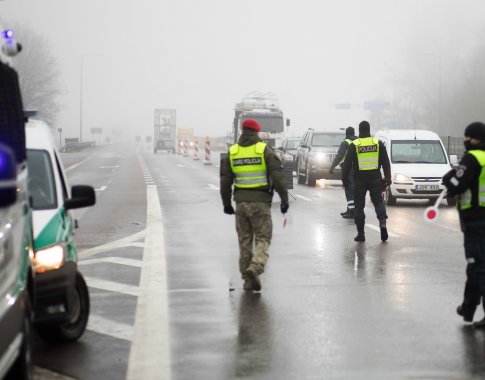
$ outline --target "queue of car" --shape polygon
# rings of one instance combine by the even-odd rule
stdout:
[[[424,199],[434,202],[444,190],[441,180],[443,176],[458,160],[457,155],[448,155],[444,145],[438,135],[432,131],[409,129],[389,129],[376,131],[375,136],[386,146],[391,164],[392,183],[383,194],[386,204],[390,206],[396,205],[398,199]],[[341,171],[340,166],[336,167],[333,173],[328,172],[337,153],[340,144],[346,135],[341,131],[320,131],[309,128],[301,138],[286,138],[280,148],[280,159],[293,161],[298,183],[314,186],[317,180],[324,179],[341,179]],[[455,201],[453,198],[447,198],[448,205],[454,205]]]

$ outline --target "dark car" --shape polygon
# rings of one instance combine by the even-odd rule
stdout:
[[[339,132],[315,131],[312,129],[308,129],[303,136],[301,140],[296,158],[296,162],[297,180],[299,184],[307,184],[313,187],[318,179],[341,179],[341,170],[339,167],[335,169],[334,173],[330,174],[329,169],[337,153],[340,144],[345,137],[345,133]]]
[[[299,145],[301,141],[301,137],[286,137],[283,141],[280,147],[275,151],[279,158],[283,161],[292,161],[293,163],[292,170],[296,170],[295,162],[298,150]]]

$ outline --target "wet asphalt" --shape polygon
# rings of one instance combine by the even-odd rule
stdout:
[[[375,214],[368,199],[366,210],[366,243],[354,243],[355,225],[338,214],[345,209],[344,191],[338,182],[321,182],[317,188],[294,184],[286,228],[279,210],[277,194],[273,206],[273,238],[268,265],[262,277],[263,290],[257,293],[244,291],[238,271],[238,251],[234,217],[223,214],[218,188],[218,153],[213,151],[211,166],[187,157],[160,152],[156,155],[141,146],[141,154],[156,185],[162,207],[167,265],[171,371],[173,379],[477,379],[485,376],[485,332],[463,323],[454,311],[462,297],[466,266],[456,210],[442,203],[439,222],[430,225],[422,218],[427,203],[404,201],[388,208],[390,239],[385,243],[380,241]],[[80,379],[120,379],[125,377],[131,340],[129,330],[133,326],[137,297],[101,286],[94,281],[101,279],[137,287],[141,268],[114,263],[110,260],[79,266],[91,285],[92,314],[101,323],[87,332],[78,343],[60,347],[37,342],[34,358],[38,366]],[[146,216],[146,185],[138,163],[136,147],[114,145],[101,149],[92,159],[68,172],[71,184],[90,183],[99,189],[97,206],[81,214],[77,236],[81,260],[119,257],[142,261],[143,239],[133,240],[133,244],[118,244],[84,258],[82,252],[136,234],[144,229]],[[110,321],[126,328],[127,333],[113,334],[110,328]],[[475,319],[484,316],[480,309]]]

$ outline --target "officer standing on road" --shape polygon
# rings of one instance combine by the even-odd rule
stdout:
[[[472,322],[475,311],[480,302],[481,297],[485,307],[485,123],[475,122],[466,127],[464,134],[465,138],[464,143],[466,152],[459,164],[458,168],[450,171],[443,178],[443,182],[448,190],[448,195],[459,197],[457,206],[459,213],[461,226],[464,236],[465,257],[468,263],[466,271],[466,279],[463,302],[457,309],[457,313],[467,322]],[[475,327],[485,327],[485,317],[480,321],[475,323]]]
[[[261,282],[259,277],[263,272],[268,259],[268,251],[272,237],[271,205],[273,194],[273,187],[278,193],[281,200],[280,209],[283,214],[287,212],[289,207],[287,190],[283,175],[281,162],[274,153],[272,148],[259,139],[258,132],[262,129],[255,119],[246,119],[242,125],[242,133],[237,144],[230,147],[228,157],[221,160],[220,177],[220,190],[225,214],[236,214],[236,226],[240,250],[239,269],[244,281],[244,290],[261,290]],[[234,199],[236,203],[236,212],[231,204],[232,188],[234,183]]]
[[[350,126],[346,130],[346,137],[340,144],[338,152],[331,165],[329,172],[333,174],[335,169],[338,165],[342,165],[346,156],[348,149],[354,139],[358,138],[355,135],[355,129]],[[345,194],[347,202],[347,210],[339,214],[344,218],[349,218],[353,219],[355,217],[354,194],[353,196],[354,188],[354,183],[352,169],[345,181],[342,177],[342,181],[344,185]]]
[[[355,183],[354,188],[355,212],[355,223],[357,227],[358,234],[354,240],[363,242],[365,239],[365,215],[364,210],[367,191],[369,191],[372,203],[373,203],[378,220],[382,241],[386,241],[388,237],[386,222],[387,217],[386,210],[382,195],[383,190],[391,183],[391,171],[389,159],[386,148],[382,142],[370,135],[370,124],[366,121],[362,121],[359,125],[359,138],[355,139],[347,153],[342,168],[342,179],[347,182],[346,186],[348,186],[348,177],[352,169]],[[383,181],[380,169],[382,167],[385,179]]]

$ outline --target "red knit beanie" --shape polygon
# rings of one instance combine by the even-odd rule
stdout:
[[[260,125],[256,120],[252,119],[245,119],[242,125],[243,130],[244,129],[249,129],[258,132],[261,130],[261,126]]]

